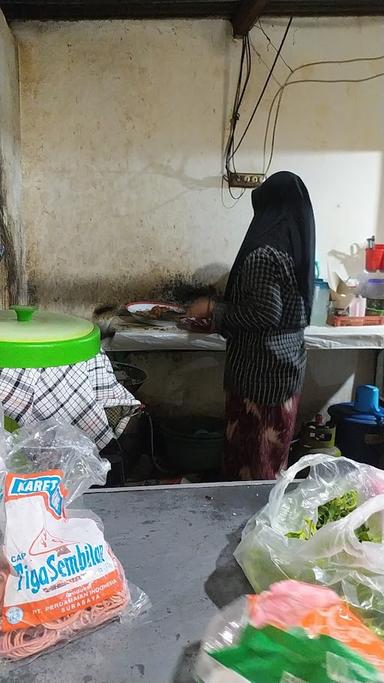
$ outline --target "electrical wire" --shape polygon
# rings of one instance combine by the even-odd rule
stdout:
[[[230,151],[233,145],[236,126],[239,118],[239,110],[247,88],[251,71],[251,56],[249,46],[249,39],[247,35],[243,39],[242,49],[239,72],[232,113],[230,125],[230,131],[226,147],[226,162],[227,162]],[[243,78],[244,62],[246,66],[245,80],[243,84]]]
[[[270,67],[263,57],[258,51],[252,42],[251,43],[251,47],[253,51],[256,55],[259,60],[266,68],[269,72]],[[272,73],[272,78],[275,83],[280,87],[281,87],[282,83],[278,80],[274,73],[273,75]]]
[[[231,156],[232,161],[234,156],[240,147],[247,133],[256,113],[263,98],[266,90],[271,79],[274,69],[279,58],[289,32],[293,19],[294,18],[290,17],[280,44],[276,54],[272,65],[263,87],[251,115],[239,141],[232,151]]]
[[[270,106],[268,115],[264,138],[263,153],[263,174],[267,175],[272,164],[274,154],[278,122],[283,95],[288,86],[308,83],[319,83],[334,84],[349,83],[353,84],[371,81],[384,76],[384,72],[361,78],[341,79],[305,79],[289,80],[299,71],[306,68],[320,66],[375,62],[384,59],[384,55],[373,57],[362,57],[339,60],[324,60],[306,63],[294,68],[289,65],[281,54],[287,36],[292,23],[292,16],[285,30],[280,46],[276,47],[264,29],[260,21],[258,27],[275,51],[276,55],[256,104],[238,143],[235,146],[235,134],[240,115],[240,108],[246,92],[252,70],[251,47],[260,58],[251,42],[248,35],[243,38],[239,75],[236,90],[229,135],[225,150],[225,168],[227,175],[225,179],[228,180],[230,172],[236,172],[235,155],[242,143],[246,135],[263,98],[272,76],[279,86]],[[279,58],[290,72],[283,84],[279,84],[273,73]],[[273,112],[276,104],[276,110],[274,116],[268,161],[266,164],[268,140]],[[228,187],[229,192],[235,203],[244,195],[245,189],[237,196],[232,193],[232,188]],[[223,191],[223,178],[222,183],[222,195]]]
[[[337,65],[357,63],[374,62],[384,59],[384,56],[378,56],[362,58],[363,57],[344,59],[346,60],[322,60],[303,64],[295,68],[288,76],[284,84],[280,86],[280,87],[272,101],[269,111],[264,139],[263,154],[263,169],[266,174],[269,170],[272,162],[277,124],[277,120],[279,115],[281,102],[284,91],[288,85],[292,76],[299,71],[306,68],[325,65]],[[275,104],[277,97],[279,97],[274,125],[273,129],[275,133],[272,137],[271,147],[272,153],[267,166],[265,165],[266,157],[266,149],[270,123],[273,108]],[[309,80],[304,78],[302,82],[306,82]],[[320,82],[328,82],[326,78]],[[331,80],[329,82],[336,82]]]
[[[297,67],[290,73],[285,82],[276,92],[269,109],[264,139],[263,152],[263,171],[266,176],[269,172],[273,159],[276,137],[277,127],[281,105],[283,94],[288,86],[307,83],[319,83],[334,84],[349,83],[354,84],[372,81],[384,76],[384,72],[361,78],[325,79],[299,79],[292,81],[290,79],[294,73],[305,68],[323,65],[345,64],[371,62],[379,61],[384,59],[384,55],[380,56],[363,58],[355,58],[343,60],[326,60],[304,64]],[[271,139],[271,146],[267,165],[266,163],[266,151],[273,109],[277,101],[277,103]]]
[[[250,118],[238,144],[235,147],[235,136],[236,130],[240,116],[240,108],[244,98],[250,78],[252,67],[252,60],[250,39],[248,33],[243,39],[239,73],[235,95],[229,134],[225,152],[225,164],[226,178],[228,182],[228,189],[231,197],[236,202],[243,196],[245,189],[244,187],[238,196],[235,195],[230,187],[229,180],[231,172],[236,172],[235,155],[245,137],[264,95],[270,81],[273,75],[274,69],[279,58],[290,28],[292,23],[292,19],[290,17],[281,42],[279,48],[275,48],[276,54],[272,67],[270,68],[265,82]]]
[[[278,49],[269,36],[266,32],[262,25],[260,18],[256,27],[256,28],[260,30],[271,46],[274,50],[277,53]],[[280,59],[287,68],[292,73],[294,69],[289,65],[281,53],[280,52],[279,57]]]
[[[239,195],[240,196],[236,196],[232,193],[232,189],[228,186],[228,192],[233,201],[231,204],[227,203],[226,200],[227,194],[226,196],[224,185],[227,176],[222,176],[221,181],[221,192],[220,190],[221,197],[221,203],[224,208],[228,210],[234,208],[245,192],[244,188]]]
[[[229,135],[225,150],[225,168],[228,179],[231,171],[236,172],[233,153],[236,127],[240,116],[239,111],[248,85],[252,67],[252,58],[250,46],[249,35],[246,35],[243,39],[239,73],[232,112]],[[233,194],[229,186],[229,191],[232,198],[236,201],[244,194],[244,190],[237,196]]]

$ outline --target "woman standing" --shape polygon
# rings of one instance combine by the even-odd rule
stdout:
[[[308,191],[300,178],[292,173],[280,172],[272,176],[251,193],[254,216],[230,274],[223,303],[215,303],[206,299],[199,299],[190,307],[189,316],[200,318],[211,317],[214,329],[227,339],[224,387],[227,393],[226,415],[227,419],[226,448],[224,459],[224,475],[229,480],[275,479],[282,468],[286,467],[305,372],[306,356],[304,341],[304,329],[310,322],[314,283],[315,227],[313,211]]]

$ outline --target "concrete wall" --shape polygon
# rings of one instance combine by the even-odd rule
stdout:
[[[240,43],[232,40],[229,24],[223,21],[126,22],[21,24],[14,26],[20,52],[23,179],[23,215],[28,241],[28,271],[31,294],[44,307],[69,309],[89,316],[97,304],[126,301],[190,279],[203,282],[219,280],[228,270],[251,218],[249,191],[236,203],[221,188],[222,154],[239,65]],[[301,174],[310,189],[317,219],[318,253],[324,276],[330,251],[341,269],[352,274],[360,269],[363,241],[372,233],[384,239],[383,214],[384,89],[380,79],[360,84],[305,83],[287,87],[283,98],[277,130],[276,149],[271,171],[288,168]],[[222,412],[222,356],[185,354],[144,354],[133,359],[147,370],[150,378],[143,388],[143,398],[158,411]],[[291,69],[319,60],[338,60],[382,54],[383,19],[295,20],[283,54]],[[301,411],[307,417],[332,402],[349,399],[356,383],[374,380],[374,352],[312,352],[310,356]],[[263,140],[268,109],[277,89],[291,71],[280,61],[266,98],[237,157],[237,169],[259,171],[263,168]],[[240,128],[254,105],[275,53],[258,26],[251,35],[254,68]],[[383,60],[342,65],[310,66],[295,73],[291,79],[351,79],[375,76],[384,66]],[[263,26],[275,45],[279,42],[287,21],[264,22]]]
[[[224,408],[224,396],[222,390],[222,382],[225,354],[220,352],[164,352],[148,353],[114,354],[116,360],[124,361],[141,368],[147,373],[147,378],[137,396],[149,406],[153,414],[162,416],[180,414],[187,415],[196,414],[222,416]],[[299,422],[310,419],[320,410],[326,417],[328,407],[333,404],[349,400],[354,394],[357,385],[363,383],[372,383],[375,378],[375,365],[376,355],[374,351],[342,350],[333,351],[311,350],[308,355],[306,378],[299,410]]]
[[[14,26],[20,53],[22,133],[24,186],[24,219],[28,241],[28,274],[33,295],[43,306],[72,309],[89,315],[95,305],[145,295],[176,279],[216,280],[228,270],[251,217],[249,191],[235,205],[226,192],[221,193],[222,149],[239,65],[240,43],[232,40],[228,22],[208,20],[204,21],[121,22],[22,24]],[[318,252],[325,275],[327,253],[332,250],[351,273],[358,269],[352,245],[375,233],[384,238],[383,211],[384,89],[380,79],[361,84],[301,84],[288,87],[282,100],[272,171],[287,167],[301,174],[311,190],[317,218]],[[284,51],[285,60],[293,68],[309,62],[377,55],[383,52],[382,38],[384,25],[383,19],[295,20]],[[238,169],[260,171],[267,109],[277,88],[290,72],[281,61],[264,103],[237,158]],[[353,64],[306,68],[295,73],[293,79],[349,79],[375,75],[384,67],[384,60]],[[243,122],[255,101],[275,52],[258,27],[251,35],[254,66]],[[275,43],[280,40],[286,21],[264,21],[264,28]]]
[[[0,10],[0,243],[5,249],[5,255],[0,264],[0,308],[21,300],[23,296],[25,282],[23,264],[23,244],[20,215],[21,201],[20,125],[19,98],[18,64],[17,48],[13,37]]]

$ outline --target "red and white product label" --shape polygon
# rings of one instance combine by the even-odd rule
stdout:
[[[29,475],[7,474],[5,479],[4,496],[6,516],[6,527],[4,543],[4,551],[11,570],[7,580],[2,615],[2,631],[10,631],[53,621],[91,607],[116,594],[123,591],[123,580],[101,530],[92,519],[66,516],[64,506],[65,490],[62,485],[63,473],[59,470],[51,470]]]

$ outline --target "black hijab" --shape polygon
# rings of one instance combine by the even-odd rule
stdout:
[[[252,203],[254,211],[254,216],[230,273],[225,294],[226,300],[230,297],[237,275],[248,255],[259,247],[271,246],[290,255],[294,262],[297,281],[300,293],[303,298],[308,322],[310,321],[314,288],[315,246],[315,224],[312,206],[308,191],[302,180],[296,175],[290,172],[279,172],[267,179],[260,187],[253,190],[252,195]]]

